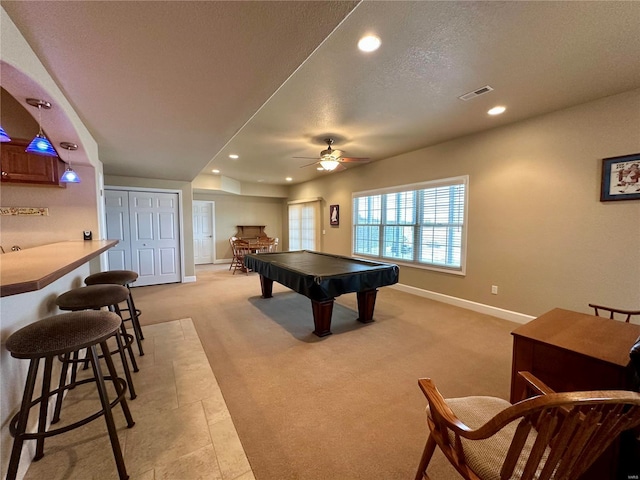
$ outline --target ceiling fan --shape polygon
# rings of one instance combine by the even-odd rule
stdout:
[[[341,150],[333,149],[331,145],[335,142],[332,138],[327,138],[323,140],[327,143],[328,148],[322,151],[319,158],[311,157],[292,157],[295,158],[299,158],[314,159],[318,161],[302,166],[301,168],[313,165],[320,164],[323,169],[328,171],[332,171],[339,167],[343,169],[347,168],[342,165],[344,163],[368,163],[371,159],[363,157],[346,157],[342,156],[343,152]]]

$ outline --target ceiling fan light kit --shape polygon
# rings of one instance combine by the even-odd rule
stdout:
[[[340,162],[338,160],[332,159],[324,159],[319,162],[323,169],[329,171],[331,171],[337,168]]]
[[[324,140],[327,144],[328,148],[320,152],[320,157],[315,159],[318,160],[310,164],[304,165],[301,168],[313,165],[319,165],[323,168],[318,168],[318,170],[332,171],[340,167],[345,170],[344,163],[368,163],[371,159],[362,157],[343,157],[342,155],[344,152],[340,150],[334,149],[330,146],[335,142],[332,138],[327,138]],[[304,158],[313,159],[313,157],[292,157],[295,158]]]

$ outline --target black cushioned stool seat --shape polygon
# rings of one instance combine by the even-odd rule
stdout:
[[[118,315],[122,320],[122,315],[118,305],[127,299],[129,294],[127,288],[119,285],[93,285],[73,289],[58,296],[55,302],[61,310],[76,311],[82,310],[99,309],[103,307],[107,307]],[[125,350],[128,352],[132,367],[135,372],[139,371],[131,346],[134,337],[127,333],[123,322],[121,320],[120,327],[122,338],[122,342],[116,337],[118,344],[117,350],[120,354],[126,379],[129,387],[131,399],[136,397],[135,389],[133,383]],[[57,413],[54,417],[54,421],[58,421]],[[75,379],[75,375],[71,378]]]
[[[39,460],[44,454],[44,438],[63,433],[86,424],[104,415],[120,480],[128,478],[111,409],[120,402],[129,429],[134,423],[125,398],[127,385],[124,379],[118,378],[106,340],[112,336],[119,337],[121,318],[114,313],[106,311],[81,311],[61,314],[35,322],[13,333],[6,341],[6,348],[14,358],[30,360],[29,368],[20,410],[11,421],[9,427],[14,440],[10,461],[7,473],[7,479],[12,480],[16,478],[24,440],[37,440],[35,460]],[[52,364],[56,356],[65,356],[87,347],[87,358],[93,369],[94,377],[83,380],[75,385],[92,383],[96,385],[99,394],[102,410],[74,423],[61,428],[46,430],[48,406],[50,397],[56,395],[60,398],[69,385],[51,391]],[[39,416],[37,432],[27,433],[27,429],[30,410],[39,403]],[[32,401],[37,378],[39,364],[41,359],[45,360],[41,396]],[[110,403],[104,379],[112,380],[117,397]],[[102,372],[97,349],[99,344],[110,375],[105,377]]]
[[[140,356],[144,355],[143,348],[141,342],[144,338],[139,319],[141,312],[135,305],[131,291],[130,284],[136,281],[138,277],[138,273],[130,270],[112,270],[110,271],[100,272],[88,276],[85,280],[85,285],[108,284],[114,284],[124,286],[129,290],[129,295],[126,309],[120,309],[123,311],[127,310],[129,318],[123,318],[123,321],[131,321],[136,339]]]

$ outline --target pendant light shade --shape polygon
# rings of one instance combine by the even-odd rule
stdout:
[[[0,125],[0,142],[7,142],[11,141],[11,139]]]
[[[28,146],[25,151],[31,153],[47,156],[52,156],[56,157],[57,153],[47,138],[39,133],[34,138]]]
[[[69,153],[67,160],[67,166],[65,171],[62,175],[60,179],[60,183],[80,183],[80,178],[74,170],[72,169],[70,159],[71,154]],[[59,145],[70,152],[75,150],[79,147],[76,144],[68,142],[63,142]]]
[[[26,152],[40,155],[58,157],[57,153],[50,142],[46,137],[42,131],[41,114],[42,109],[50,109],[52,105],[48,101],[30,98],[26,98],[26,102],[30,105],[38,108],[38,117],[39,131],[38,133],[27,147]]]
[[[60,179],[60,182],[65,183],[77,183],[81,182],[79,177],[73,169],[69,166],[67,166],[67,167]]]

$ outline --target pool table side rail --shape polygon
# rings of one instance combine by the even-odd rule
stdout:
[[[394,284],[398,282],[399,272],[397,265],[380,263],[340,256],[323,254],[335,258],[344,258],[345,260],[373,264],[366,272],[349,272],[324,276],[310,274],[286,264],[264,258],[274,254],[267,253],[247,255],[245,259],[246,267],[267,278],[277,282],[311,299],[321,301],[331,299],[343,294],[375,289],[380,287]]]

